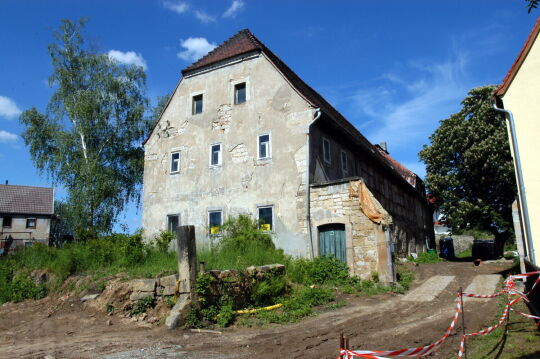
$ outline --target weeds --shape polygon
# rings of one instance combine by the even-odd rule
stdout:
[[[431,251],[433,252],[424,252],[420,253],[416,259],[411,256],[410,255],[407,259],[411,262],[418,263],[438,263],[443,261],[443,259],[439,257],[439,256],[436,251]]]
[[[146,296],[136,301],[138,302],[136,302],[133,306],[133,307],[130,312],[130,316],[136,316],[144,313],[149,309],[154,307],[155,301],[154,297],[152,296]]]

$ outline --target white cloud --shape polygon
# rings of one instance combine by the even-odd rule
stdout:
[[[224,12],[222,16],[226,18],[234,18],[237,14],[244,6],[245,4],[243,0],[234,0],[229,8]]]
[[[191,37],[185,40],[181,40],[181,46],[187,50],[185,50],[177,54],[178,57],[186,61],[195,61],[203,56],[216,47],[216,43],[210,43],[206,38],[200,37]]]
[[[141,66],[144,70],[147,70],[147,64],[145,60],[140,53],[135,53],[134,51],[130,51],[124,52],[116,50],[109,50],[108,55],[111,60],[115,60],[122,64],[131,65]]]
[[[16,117],[21,114],[22,111],[20,110],[14,101],[7,97],[1,96],[0,97],[0,117],[5,117],[3,118],[11,119]]]
[[[175,12],[179,14],[182,14],[188,11],[189,7],[189,4],[185,2],[182,1],[174,2],[167,1],[163,3],[164,7]]]
[[[194,12],[196,18],[203,23],[208,23],[216,21],[216,17],[208,14],[203,11],[199,10],[197,10]]]
[[[18,137],[18,136],[12,133],[2,130],[0,130],[0,143],[11,143],[17,141]]]
[[[368,120],[361,127],[371,141],[375,143],[386,141],[391,148],[399,150],[410,150],[413,145],[416,151],[420,150],[420,145],[427,142],[427,138],[437,126],[439,121],[458,111],[461,99],[465,96],[471,85],[467,79],[465,68],[467,63],[466,55],[458,55],[453,59],[438,63],[410,63],[402,73],[389,73],[382,76],[383,80],[381,84],[374,88],[358,91],[353,97],[357,113]]]

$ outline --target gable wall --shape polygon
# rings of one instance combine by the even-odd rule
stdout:
[[[175,92],[158,125],[146,144],[143,201],[143,226],[146,238],[150,239],[160,231],[166,229],[166,214],[180,214],[180,225],[196,225],[196,234],[199,245],[208,243],[207,228],[207,211],[215,209],[223,209],[224,219],[244,212],[256,217],[257,205],[274,205],[275,239],[276,245],[295,255],[305,256],[309,251],[307,236],[305,198],[306,132],[307,126],[313,119],[313,111],[308,103],[296,93],[263,55],[191,77],[184,78]],[[272,145],[272,160],[257,160],[257,135],[270,132]],[[247,81],[248,98],[245,104],[233,105],[234,83]],[[222,143],[222,166],[218,168],[209,168],[210,145],[214,143]],[[180,174],[170,174],[170,152],[177,149],[181,153]],[[203,92],[203,114],[191,115],[192,95]]]

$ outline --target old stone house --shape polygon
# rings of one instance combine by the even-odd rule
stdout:
[[[432,214],[420,179],[391,158],[383,148],[374,146],[332,106],[310,87],[248,30],[242,30],[202,58],[183,70],[182,77],[157,123],[145,143],[143,210],[143,227],[146,238],[150,239],[161,230],[173,228],[180,224],[195,225],[198,245],[205,245],[219,240],[219,227],[228,217],[246,213],[261,221],[261,228],[272,233],[276,245],[292,255],[307,257],[332,254],[347,262],[353,273],[366,278],[376,271],[383,280],[392,280],[392,255],[405,256],[411,252],[423,251],[433,238]]]
[[[0,253],[4,254],[19,247],[29,246],[37,242],[45,244],[49,244],[51,222],[54,212],[54,193],[53,188],[12,185],[6,184],[0,186]]]

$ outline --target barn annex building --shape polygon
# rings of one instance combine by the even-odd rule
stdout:
[[[143,196],[143,226],[146,238],[150,239],[162,230],[180,225],[195,225],[198,246],[219,240],[219,227],[228,217],[247,214],[260,220],[261,228],[272,233],[276,245],[292,255],[308,257],[331,254],[347,262],[353,274],[366,278],[375,270],[383,280],[391,281],[393,277],[392,256],[403,256],[424,250],[433,243],[432,213],[421,179],[390,157],[384,145],[373,145],[331,105],[309,86],[248,30],[242,30],[200,59],[182,71],[182,77],[157,123],[145,143],[144,189]]]

